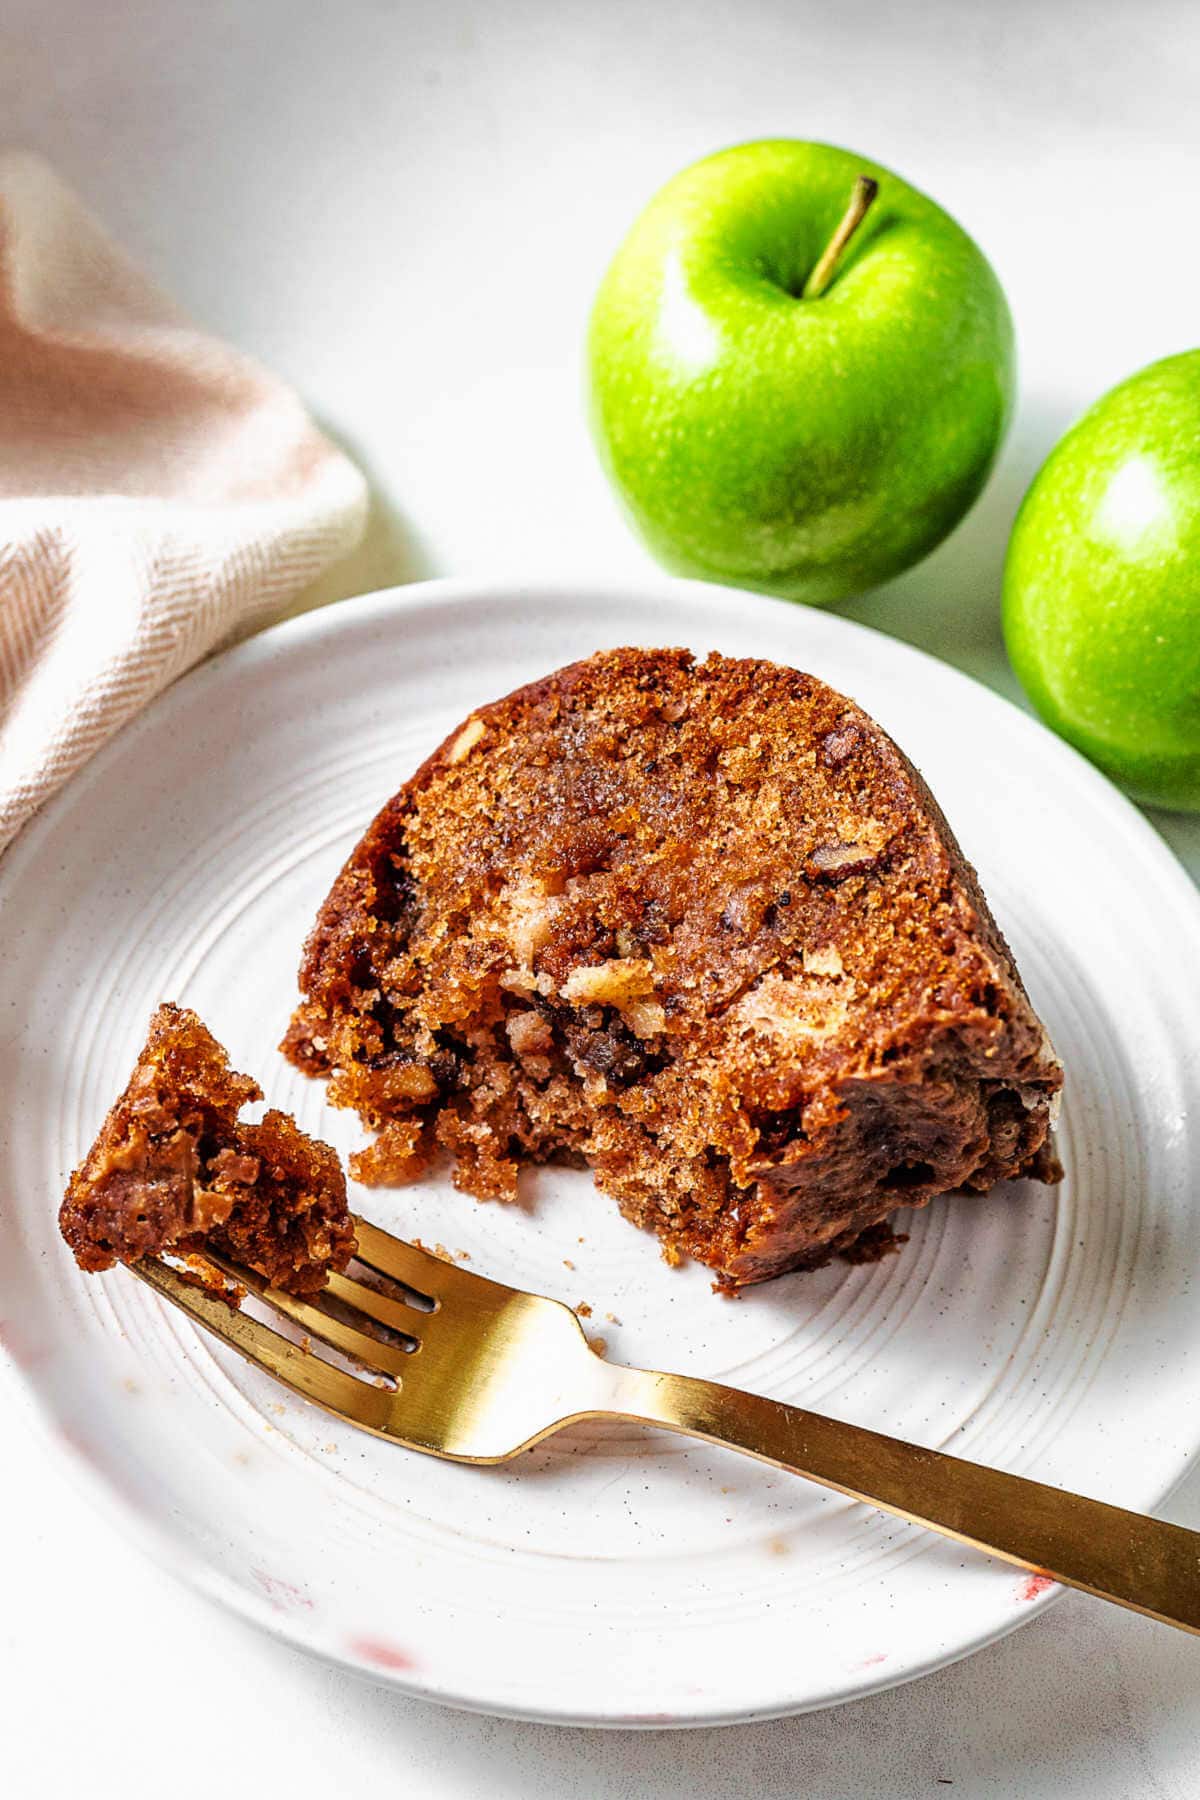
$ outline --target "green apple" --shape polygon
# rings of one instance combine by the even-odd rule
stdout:
[[[1137,373],[1098,401],[1057,445],[1033,482],[1014,525],[1004,577],[1004,631],[1014,669],[1042,717],[1138,798],[1164,807],[1200,811],[1200,355],[1200,349],[1160,361]]]
[[[979,248],[944,211],[901,179],[857,154],[817,143],[773,139],[731,148],[691,166],[666,184],[635,223],[603,279],[590,323],[589,358],[591,412],[602,461],[654,555],[678,572],[735,583],[814,603],[830,602],[880,583],[928,553],[962,517],[985,483],[1009,418],[1014,380],[1013,326],[1001,287]],[[878,195],[860,222],[846,211],[861,176]]]

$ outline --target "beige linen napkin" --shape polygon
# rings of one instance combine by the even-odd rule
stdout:
[[[47,166],[31,156],[0,156],[0,849],[44,800],[149,699],[211,649],[280,617],[303,587],[359,541],[365,523],[366,493],[362,475],[315,428],[294,393],[243,356],[198,331],[133,267]]]

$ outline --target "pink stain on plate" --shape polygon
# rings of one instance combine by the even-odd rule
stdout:
[[[282,1612],[313,1609],[313,1600],[295,1584],[256,1567],[250,1570],[251,1575],[275,1610]]]
[[[1031,1602],[1055,1585],[1053,1577],[1043,1573],[1036,1573],[1028,1576],[1021,1585],[1018,1596],[1019,1600],[1023,1602]]]
[[[419,1667],[416,1659],[407,1651],[384,1639],[368,1636],[352,1639],[348,1647],[355,1656],[382,1669],[397,1672],[411,1671]]]
[[[880,1665],[888,1659],[888,1653],[879,1652],[871,1655],[865,1658],[858,1667],[865,1668]]]

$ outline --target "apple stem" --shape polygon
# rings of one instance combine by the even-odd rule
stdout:
[[[859,175],[856,179],[849,204],[822,255],[806,281],[800,296],[806,300],[819,298],[830,285],[846,247],[862,222],[878,193],[878,182],[867,175]]]

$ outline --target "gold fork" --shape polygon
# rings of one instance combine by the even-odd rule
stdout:
[[[253,1363],[339,1418],[413,1450],[472,1464],[503,1463],[564,1426],[582,1419],[617,1417],[729,1446],[993,1555],[1188,1631],[1200,1633],[1200,1533],[711,1381],[611,1364],[593,1351],[574,1312],[561,1303],[502,1285],[392,1237],[357,1218],[358,1262],[383,1280],[379,1284],[336,1273],[316,1304],[280,1291],[215,1257],[209,1260],[361,1371],[334,1365],[156,1260],[136,1264],[134,1273]]]

